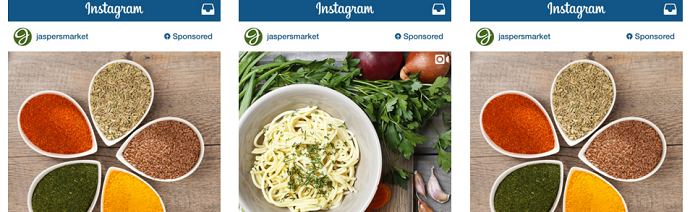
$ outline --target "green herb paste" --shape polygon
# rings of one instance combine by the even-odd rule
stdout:
[[[73,212],[86,211],[90,208],[91,204],[94,200],[98,184],[98,166],[94,164],[87,164],[82,163],[63,166],[52,171],[43,177],[36,186],[32,198],[32,207],[34,212],[47,212],[68,211]]]
[[[560,166],[556,164],[549,164],[544,163],[540,164],[529,165],[518,169],[507,175],[499,185],[494,196],[494,207],[496,212],[527,212],[548,212],[553,205],[557,197],[560,183]]]

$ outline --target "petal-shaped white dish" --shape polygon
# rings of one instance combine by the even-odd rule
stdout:
[[[181,180],[187,177],[193,173],[197,169],[201,162],[203,158],[204,152],[204,143],[203,138],[201,134],[195,126],[189,122],[183,119],[175,117],[164,117],[152,121],[148,123],[141,127],[132,134],[121,146],[116,154],[116,158],[124,164],[129,168],[133,170],[137,173],[149,179],[166,182],[172,182]],[[136,135],[149,126],[160,121],[176,121],[184,123],[192,129],[198,137],[200,144],[200,153],[198,161],[192,169],[184,175],[177,178],[171,179],[161,179],[152,177],[137,169],[125,159],[122,155],[124,151],[130,142]]]
[[[27,145],[33,150],[37,152],[46,156],[57,158],[73,158],[80,157],[92,154],[97,152],[97,143],[93,128],[86,114],[78,103],[72,98],[66,94],[57,91],[47,90],[35,93],[28,97],[22,104],[19,110],[17,118],[18,128],[21,136]],[[90,132],[92,139],[92,148],[84,152],[73,154],[62,154],[47,152],[39,148],[32,143],[27,137],[22,130],[21,125],[20,116],[21,118],[21,112],[25,104],[30,100],[35,97],[44,94],[52,94],[60,96],[65,98],[71,101],[79,110],[88,124]]]
[[[103,209],[103,196],[108,180],[107,182],[108,177],[112,170],[113,171],[119,171],[124,172],[133,176],[145,183],[148,187],[154,191],[159,198],[162,207],[164,212],[167,212],[166,208],[162,199],[158,192],[147,182],[135,174],[123,169],[115,167],[110,167],[106,173],[105,178],[103,182],[103,189],[101,189],[101,211],[105,211]]]
[[[577,60],[568,64],[561,69],[558,73],[554,79],[552,84],[550,94],[549,92],[550,97],[551,111],[558,130],[568,145],[573,146],[584,140],[593,133],[599,128],[610,114],[613,107],[615,103],[616,97],[616,87],[614,79],[612,75],[608,69],[599,63],[595,61],[589,60]],[[596,127],[593,128],[590,132],[583,136],[578,139],[574,140],[569,139],[561,128],[560,124],[556,118],[556,115],[554,110],[553,101],[553,88],[554,90],[556,80],[561,73],[567,68],[573,64],[578,63],[582,63],[580,62],[589,63],[595,65],[601,68],[608,75],[611,80],[613,89],[613,98],[611,106],[606,114]]]
[[[516,165],[503,172],[496,180],[493,185],[490,195],[490,201],[491,212],[495,212],[494,205],[495,192],[500,184],[504,179],[506,177],[511,173],[516,170],[529,165],[540,164],[544,163],[551,164],[555,164],[559,165],[560,169],[560,175],[559,188],[557,196],[550,210],[552,212],[556,209],[557,203],[559,202],[560,198],[563,188],[563,183],[564,177],[563,179],[564,167],[562,161],[552,160],[540,160],[538,161],[532,161]]]
[[[564,211],[565,211],[567,196],[567,189],[569,182],[571,176],[574,170],[583,171],[592,174],[605,182],[615,190],[621,198],[622,201],[626,212],[628,211],[627,205],[623,197],[617,189],[611,184],[606,180],[600,176],[588,170],[578,167],[571,167],[568,176],[565,186],[564,198],[562,206]]]
[[[634,182],[643,180],[649,177],[655,173],[661,166],[663,162],[666,155],[667,148],[666,147],[666,141],[664,136],[660,129],[654,124],[652,122],[642,118],[636,117],[626,117],[614,121],[608,124],[597,131],[585,144],[579,152],[578,156],[583,162],[594,170],[607,177],[618,181],[629,182]],[[627,121],[633,121],[640,121],[645,123],[651,126],[657,132],[661,139],[663,149],[661,158],[659,162],[655,168],[651,172],[644,176],[636,179],[624,179],[616,178],[599,169],[586,158],[585,153],[588,148],[593,141],[598,135],[611,126],[620,122]]]
[[[74,161],[70,161],[61,163],[50,167],[46,169],[36,176],[29,189],[27,201],[28,205],[29,212],[33,212],[32,205],[32,199],[33,193],[37,184],[41,181],[44,176],[56,169],[68,165],[77,164],[81,163],[88,164],[93,164],[97,165],[98,171],[98,179],[97,183],[98,183],[96,191],[90,207],[88,210],[88,212],[92,211],[97,201],[100,192],[101,178],[102,173],[101,168],[101,162],[94,160],[78,160]]]
[[[154,87],[152,79],[147,70],[137,63],[129,60],[115,60],[106,64],[99,69],[93,77],[89,86],[88,97],[89,110],[91,115],[92,121],[96,127],[95,128],[99,135],[103,141],[107,146],[111,146],[117,143],[123,139],[129,134],[133,131],[139,126],[146,116],[150,110],[153,103],[154,95]],[[100,72],[102,70],[106,67],[113,63],[127,63],[135,66],[141,70],[145,73],[149,80],[151,89],[151,99],[149,103],[148,107],[146,111],[140,119],[135,126],[121,136],[115,139],[111,140],[107,139],[98,126],[98,124],[95,119],[92,110],[90,102],[91,102],[90,93],[91,95],[93,83],[96,77]]]
[[[560,147],[558,142],[558,138],[552,121],[547,112],[539,102],[534,98],[528,94],[520,91],[509,90],[507,91],[503,91],[496,94],[489,98],[485,103],[482,108],[479,119],[479,122],[482,134],[489,145],[499,152],[505,155],[518,158],[534,158],[543,157],[554,154],[560,151]],[[515,153],[504,150],[493,142],[486,133],[484,129],[482,120],[485,107],[495,98],[499,96],[505,95],[506,94],[515,94],[523,96],[533,101],[541,110],[549,121],[550,127],[553,133],[554,139],[554,148],[549,151],[537,154],[525,154]]]

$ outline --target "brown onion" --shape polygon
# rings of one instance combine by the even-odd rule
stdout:
[[[422,71],[419,75],[419,80],[424,83],[433,83],[437,77],[446,75],[450,68],[450,55],[446,52],[410,52],[407,57],[405,65],[401,70],[400,74],[400,78],[404,80],[410,80],[409,75]]]

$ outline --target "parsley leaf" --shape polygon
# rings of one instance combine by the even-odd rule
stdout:
[[[440,134],[438,138],[439,146],[440,144],[441,149],[445,149],[449,146],[451,145],[451,132],[450,130]]]
[[[403,133],[404,137],[403,142],[400,143],[400,147],[399,148],[400,152],[404,154],[405,158],[409,159],[410,155],[414,152],[414,147],[418,144],[424,143],[425,142],[429,140],[429,139],[419,134],[413,132],[409,130],[404,130]]]
[[[415,81],[411,86],[411,91],[416,91],[423,87],[422,83],[418,81]]]
[[[391,171],[393,178],[393,182],[398,185],[402,187],[403,189],[407,190],[408,186],[407,185],[407,179],[399,175],[394,173]]]
[[[430,93],[432,95],[438,92],[442,87],[447,86],[447,82],[449,81],[449,78],[445,77],[438,77],[434,82],[428,89],[428,90]]]
[[[446,151],[442,149],[438,149],[437,163],[443,170],[447,172],[450,171],[451,167],[451,153]]]
[[[393,98],[389,98],[389,99],[386,104],[385,107],[386,105],[386,112],[390,112],[393,111],[395,103],[396,105],[398,98],[397,96]]]
[[[447,114],[443,113],[442,116],[443,124],[446,128],[448,130],[452,129],[451,128],[451,114]]]

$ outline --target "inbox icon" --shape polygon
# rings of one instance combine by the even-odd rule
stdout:
[[[434,3],[432,9],[432,15],[445,15],[445,7],[443,3]]]
[[[214,5],[211,3],[204,3],[202,4],[201,15],[215,15]]]
[[[664,7],[664,15],[677,15],[677,9],[675,3],[666,3]]]

